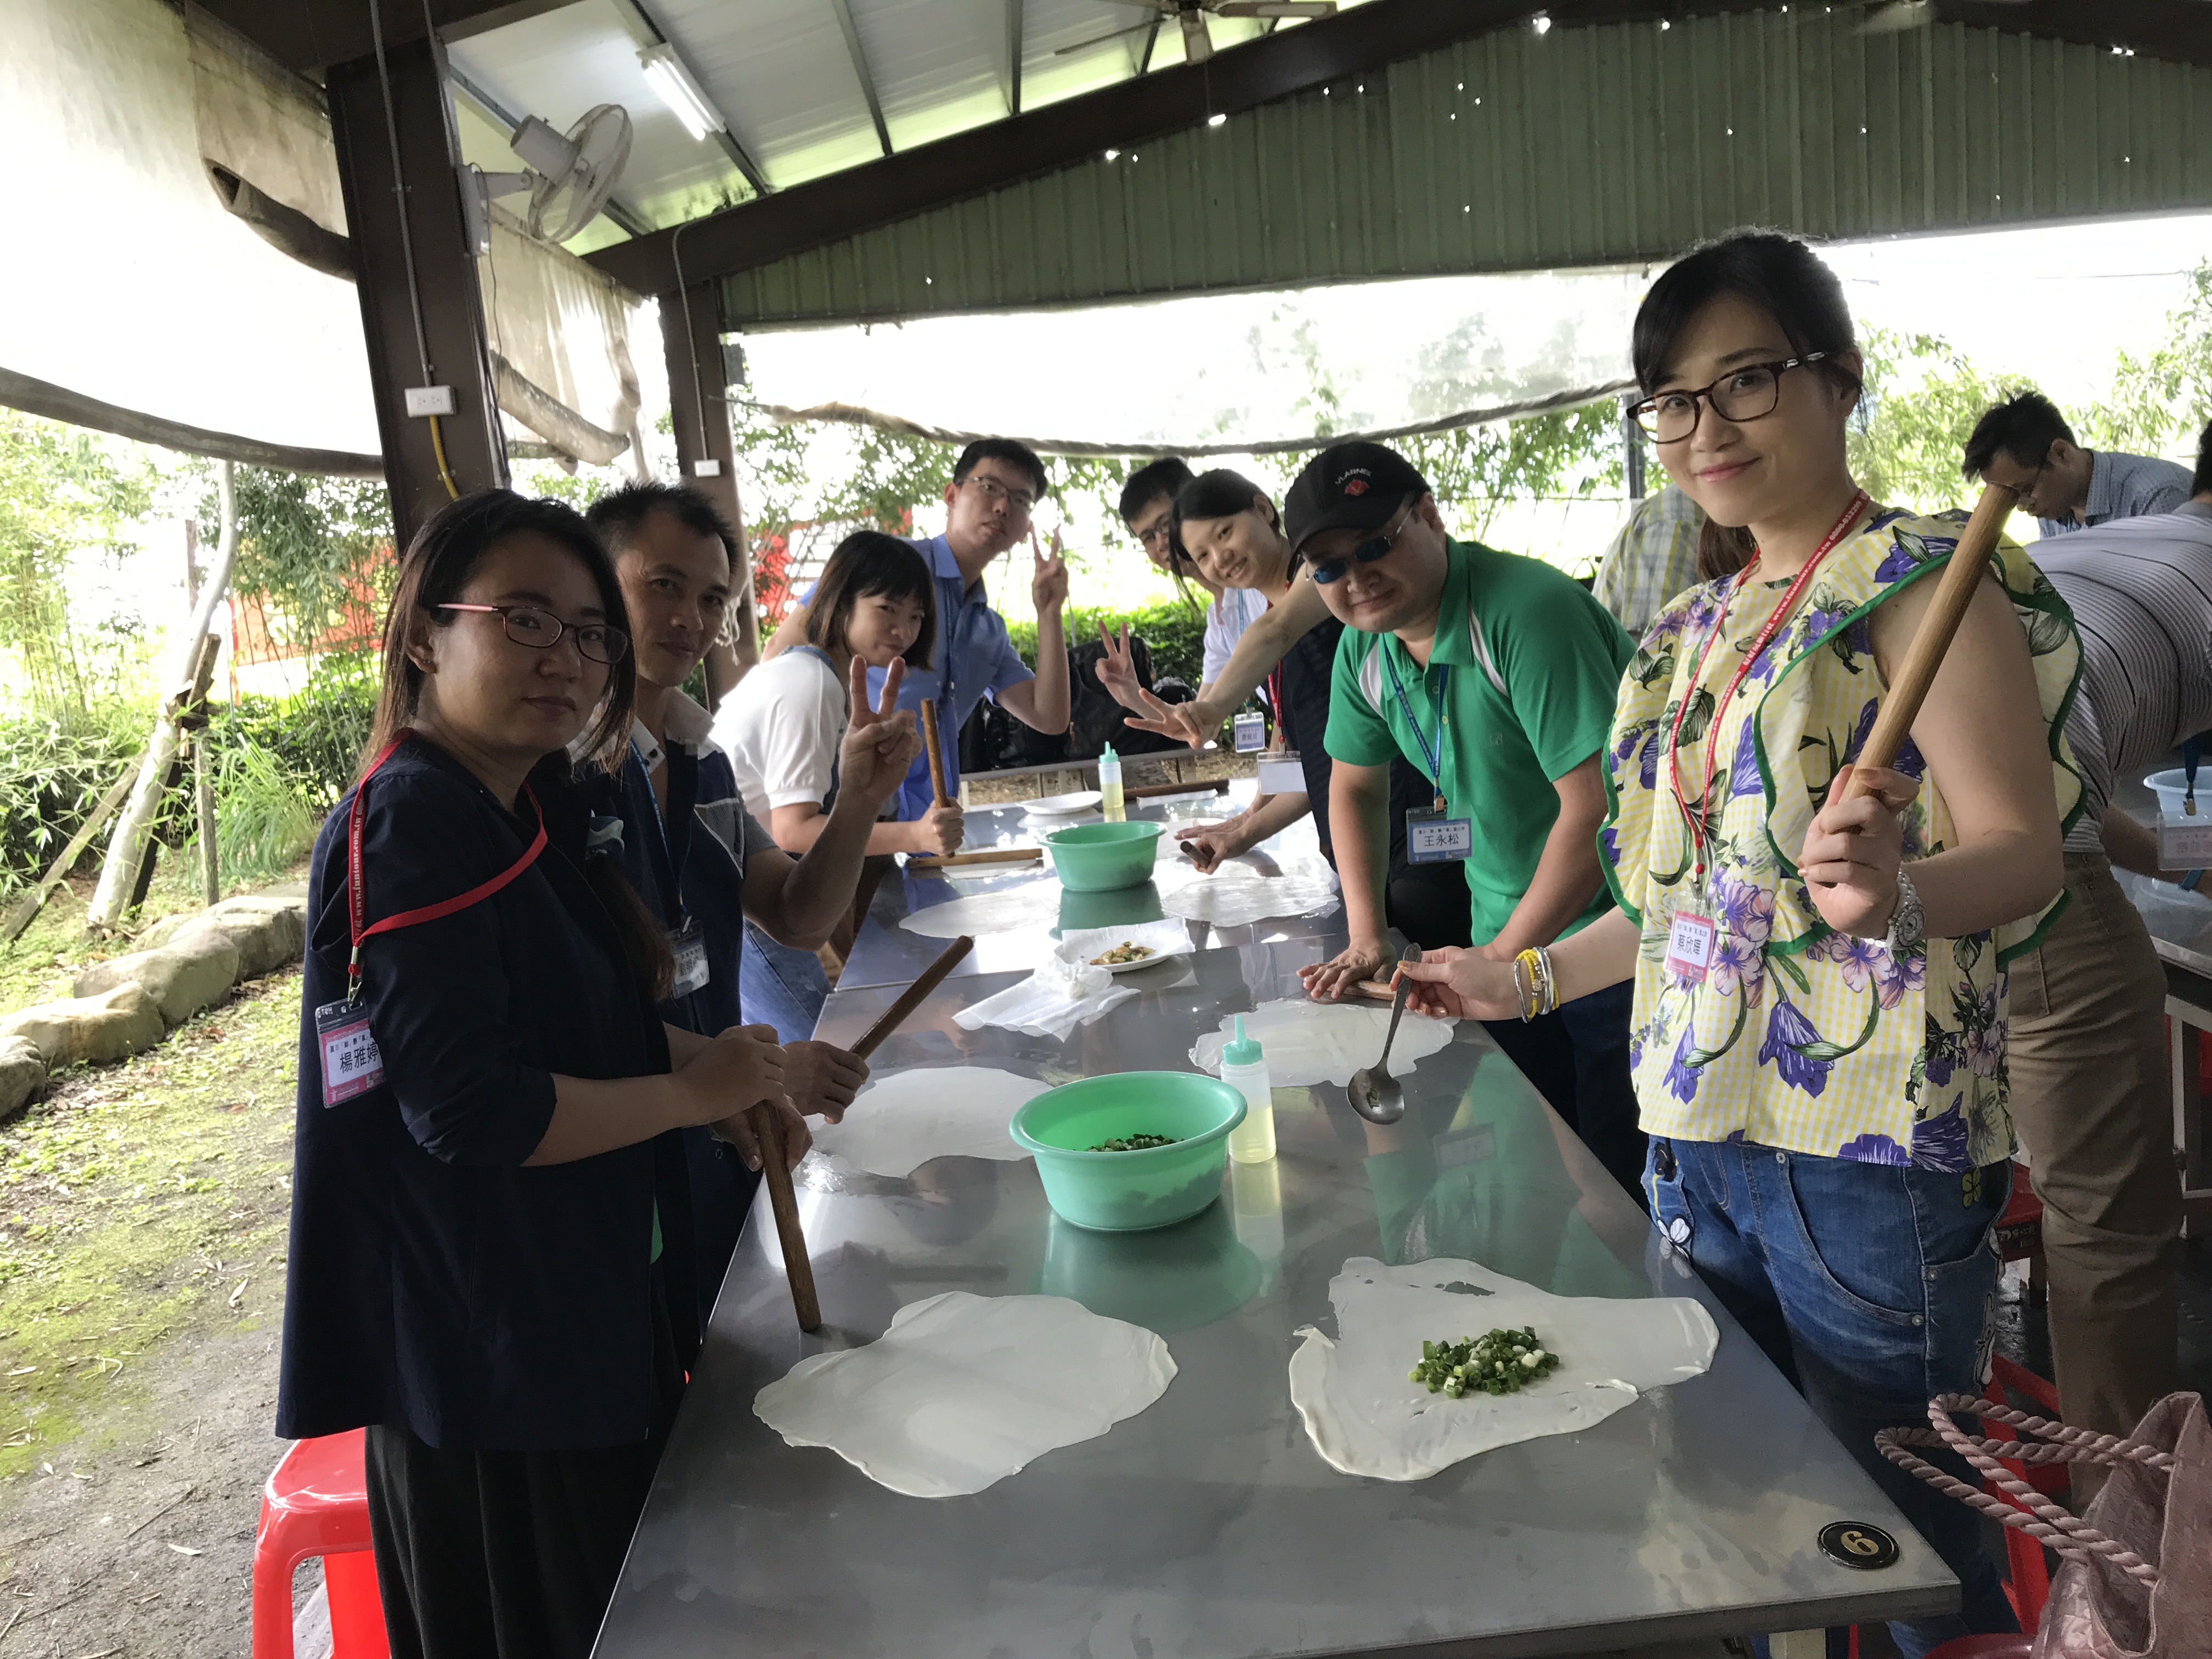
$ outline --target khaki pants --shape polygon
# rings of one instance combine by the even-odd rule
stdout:
[[[2066,854],[2067,907],[2038,949],[2011,963],[2008,1058],[2012,1116],[2032,1161],[2034,1188],[2044,1203],[2043,1241],[2050,1271],[2049,1318],[2063,1416],[2069,1425],[2125,1435],[2154,1401],[2179,1387],[2175,1276],[2182,1206],[2172,1145],[2171,1088],[2161,1030],[2165,977],[2146,927],[2100,855]],[[2085,1495],[2084,1466],[2076,1468],[2076,1497]]]

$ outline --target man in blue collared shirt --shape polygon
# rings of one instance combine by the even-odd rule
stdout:
[[[919,714],[921,699],[935,699],[948,793],[958,798],[958,732],[985,695],[1039,732],[1064,732],[1069,723],[1068,660],[1061,618],[1069,581],[1055,536],[1050,555],[1036,550],[1030,515],[1048,485],[1043,465],[1033,452],[1012,439],[983,439],[966,447],[944,492],[948,512],[946,533],[916,543],[937,578],[940,636],[932,670],[908,670],[898,702]],[[981,578],[987,567],[1026,534],[1031,534],[1034,561],[1031,591],[1036,614],[1038,669],[1033,675],[1011,644],[1003,619],[988,604]],[[909,822],[926,815],[933,799],[926,754],[902,786],[896,817]],[[764,659],[805,641],[806,611],[803,605],[787,616],[763,651]],[[881,671],[870,670],[870,688],[880,691]]]
[[[2021,494],[2021,505],[2038,519],[2042,537],[2058,536],[2116,520],[2172,512],[2191,497],[2191,472],[2185,467],[2164,459],[2083,449],[2057,408],[2040,393],[2025,392],[1984,412],[1965,447],[1962,470],[1967,479],[2008,486]]]

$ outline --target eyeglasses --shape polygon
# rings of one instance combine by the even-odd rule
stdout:
[[[1395,526],[1383,534],[1370,538],[1356,544],[1348,555],[1313,564],[1310,573],[1312,581],[1322,585],[1332,584],[1340,579],[1353,563],[1370,564],[1388,555],[1409,520],[1413,502],[1408,501],[1401,511]]]
[[[1164,514],[1153,523],[1133,532],[1140,544],[1149,548],[1154,544],[1171,544],[1173,526],[1172,514]]]
[[[1789,370],[1817,363],[1830,356],[1827,352],[1815,352],[1774,362],[1742,365],[1702,389],[1663,392],[1630,406],[1629,413],[1656,443],[1667,444],[1687,440],[1695,430],[1701,416],[1700,404],[1709,404],[1720,419],[1733,422],[1748,422],[1771,415],[1778,404],[1780,376]]]
[[[630,636],[623,629],[604,623],[570,624],[535,606],[448,603],[435,607],[440,610],[499,615],[506,638],[518,644],[538,649],[552,648],[566,634],[574,632],[579,653],[587,659],[610,666],[625,657]]]
[[[1036,505],[1036,498],[1024,492],[1009,489],[988,475],[974,474],[959,483],[974,486],[988,501],[1008,501],[1016,514],[1026,518]]]

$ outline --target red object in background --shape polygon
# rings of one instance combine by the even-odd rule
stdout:
[[[2009,1526],[2004,1529],[2008,1569],[2006,1592],[2023,1631],[2033,1632],[2039,1624],[2050,1592],[2049,1565],[2043,1544],[2023,1532]],[[1991,1355],[1992,1377],[1983,1391],[1984,1399],[2061,1420],[2056,1385],[2000,1355]],[[2069,1503],[2070,1490],[2069,1465],[2021,1463],[2005,1458],[2007,1471],[2058,1504]],[[2008,1425],[1984,1419],[1981,1425],[1984,1436],[1998,1440],[2019,1439],[2021,1434]],[[1994,1483],[1985,1480],[1983,1490],[2025,1511],[2027,1506]]]
[[[765,623],[780,623],[799,599],[801,590],[808,590],[839,542],[856,530],[879,528],[878,525],[858,520],[796,520],[780,532],[760,537],[751,546],[753,589],[757,610]],[[913,528],[913,510],[902,508],[895,534],[910,538]]]
[[[287,1451],[264,1486],[252,1565],[252,1659],[294,1659],[292,1584],[297,1567],[309,1558],[321,1557],[332,1637],[331,1659],[389,1659],[371,1542],[363,1469],[364,1430],[295,1442]]]

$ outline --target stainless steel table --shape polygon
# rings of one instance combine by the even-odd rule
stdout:
[[[765,1659],[1218,1659],[1342,1654],[1537,1656],[1929,1613],[1957,1606],[1952,1577],[1475,1024],[1407,1076],[1408,1116],[1389,1131],[1364,1124],[1334,1087],[1278,1091],[1279,1159],[1232,1173],[1220,1203],[1182,1227],[1126,1237],[1081,1233],[1050,1216],[1032,1164],[942,1158],[898,1182],[802,1165],[800,1200],[827,1326],[813,1339],[797,1331],[764,1204],[742,1241],[598,1644],[603,1659],[743,1654]],[[1709,1374],[1650,1394],[1589,1431],[1507,1446],[1411,1485],[1344,1477],[1314,1453],[1287,1395],[1286,1364],[1302,1324],[1334,1325],[1326,1288],[1347,1257],[1405,1261],[1460,1255],[1563,1294],[1698,1297],[1723,1334]],[[947,1290],[1062,1294],[1163,1334],[1180,1370],[1160,1401],[1101,1438],[1052,1452],[979,1495],[932,1502],[881,1489],[828,1450],[789,1448],[752,1415],[755,1393],[806,1354],[879,1336],[900,1305]],[[1291,993],[1311,941],[1210,951],[1135,977],[1158,983],[1062,1042],[953,1026],[951,1012],[1012,984],[1013,973],[950,979],[875,1056],[878,1073],[971,1062],[1054,1079],[1125,1069],[1187,1068],[1186,1050],[1224,1013]],[[1814,1538],[1835,1520],[1871,1521],[1899,1539],[1903,1558],[1886,1571],[1857,1572],[1825,1559]],[[838,993],[824,1014],[823,1036],[849,1042],[896,994],[888,987]]]
[[[2212,898],[2116,868],[2115,877],[2142,916],[2161,960],[2166,981],[2169,1060],[2174,1118],[2173,1145],[2181,1156],[2187,1235],[2200,1236],[2212,1218],[2212,1098],[2202,1086],[2197,1046],[2197,1033],[2212,1031]],[[2139,779],[2129,779],[2115,787],[2115,802],[2144,823],[2156,825],[2157,800]]]
[[[908,983],[944,950],[946,940],[910,931],[899,924],[912,913],[968,895],[1025,889],[1057,890],[1057,882],[1040,863],[1011,867],[965,866],[956,872],[893,870],[879,883],[839,981],[840,990]],[[1158,877],[1151,883],[1112,893],[1060,893],[1056,910],[1047,899],[1043,908],[1050,920],[979,936],[975,949],[953,972],[960,976],[1036,968],[1059,927],[1084,927],[1159,919],[1163,891],[1195,878],[1192,865],[1177,849],[1172,826],[1162,837]],[[1057,827],[1101,821],[1097,811],[1045,818],[1027,817],[1019,805],[969,811],[963,850],[1036,844],[1039,834]],[[1201,948],[1318,937],[1340,927],[1341,911],[1332,906],[1326,913],[1269,920],[1247,927],[1216,928],[1194,921],[1193,942]],[[1264,874],[1321,867],[1316,834],[1310,817],[1290,826],[1237,860]],[[1212,794],[1139,802],[1128,808],[1128,817],[1176,824],[1227,817],[1249,801],[1253,785],[1243,780],[1226,797]]]

